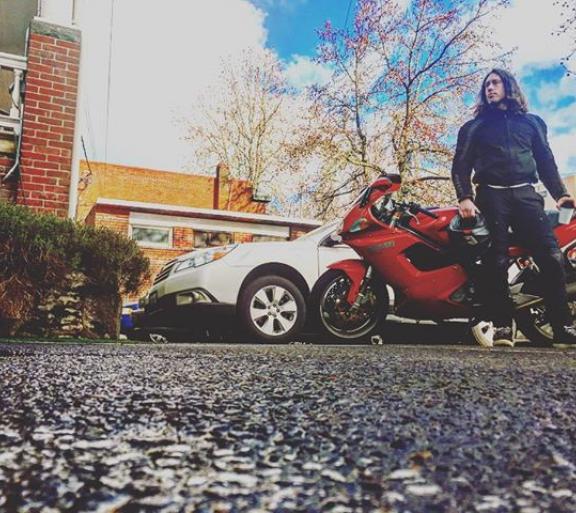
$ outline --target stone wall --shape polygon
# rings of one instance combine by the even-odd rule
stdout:
[[[69,338],[76,337],[104,339],[117,339],[120,325],[121,299],[119,295],[98,293],[86,285],[86,277],[80,273],[73,273],[68,275],[64,283],[54,288],[38,299],[32,314],[26,320],[18,321],[8,319],[0,323],[0,336],[12,336],[54,338]]]

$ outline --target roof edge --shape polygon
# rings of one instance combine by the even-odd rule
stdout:
[[[218,218],[223,219],[250,220],[275,224],[289,225],[300,225],[317,227],[322,225],[322,222],[314,219],[290,218],[287,217],[236,211],[170,205],[106,198],[98,198],[95,203],[96,206],[105,206],[124,207],[134,211],[141,211],[157,213],[169,215],[177,215],[207,217]]]

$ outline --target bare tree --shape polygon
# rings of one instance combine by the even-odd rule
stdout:
[[[576,64],[573,62],[576,55],[576,0],[555,0],[553,5],[561,7],[562,14],[562,23],[556,32],[556,36],[563,36],[567,35],[572,44],[568,49],[566,54],[561,60],[561,64],[564,68],[568,76],[572,76],[576,75]]]
[[[506,0],[476,0],[468,2],[449,3],[432,0],[411,0],[407,9],[392,0],[358,0],[353,27],[350,31],[334,29],[328,22],[320,33],[321,44],[319,60],[335,69],[330,83],[313,91],[316,113],[322,121],[314,140],[319,152],[325,156],[324,169],[326,186],[322,186],[317,199],[323,215],[333,209],[340,196],[355,192],[369,179],[382,171],[397,172],[406,180],[429,174],[446,175],[452,154],[453,134],[466,111],[465,99],[476,90],[480,74],[486,67],[504,59],[490,36],[487,22],[492,14],[505,4]]]
[[[193,143],[199,161],[214,163],[220,161],[227,163],[234,175],[251,181],[256,188],[268,181],[285,163],[285,148],[288,144],[291,133],[289,123],[292,106],[289,100],[289,94],[280,65],[274,54],[266,50],[255,49],[244,52],[242,59],[223,61],[218,85],[205,94],[196,105],[194,118],[188,120],[190,133],[189,139]]]
[[[274,53],[261,49],[254,49],[244,52],[242,58],[237,60],[228,59],[222,62],[219,82],[200,98],[195,106],[193,115],[184,121],[189,127],[189,138],[196,152],[195,168],[212,169],[217,162],[227,162],[233,176],[249,180],[257,192],[271,196],[269,211],[292,216],[313,216],[314,212],[310,205],[310,189],[314,179],[315,167],[310,164],[313,158],[302,143],[302,134],[310,132],[310,101],[307,96],[288,87],[283,69]]]

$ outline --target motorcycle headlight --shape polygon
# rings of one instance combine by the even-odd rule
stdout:
[[[239,245],[237,244],[232,245],[217,247],[205,250],[201,250],[193,253],[187,258],[178,263],[175,267],[174,272],[179,272],[187,269],[201,266],[220,259],[229,253]]]
[[[349,228],[349,232],[353,233],[362,231],[369,227],[370,225],[369,221],[365,218],[362,217],[354,222],[352,226]]]

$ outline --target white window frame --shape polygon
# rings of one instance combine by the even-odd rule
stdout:
[[[135,212],[130,212],[130,223],[136,226],[165,227],[184,227],[202,231],[221,231],[235,233],[242,233],[268,235],[289,238],[290,236],[290,227],[285,225],[278,225],[233,221],[214,219],[196,218],[158,214],[154,214]]]
[[[167,231],[168,231],[169,238],[168,243],[157,243],[145,241],[134,241],[141,247],[160,249],[172,249],[173,245],[173,228],[168,226],[158,226],[142,224],[138,223],[139,224],[130,224],[129,236],[133,241],[133,229],[138,228]]]
[[[275,235],[274,235],[252,234],[253,240],[252,238],[252,242],[285,242],[289,240],[289,238],[287,237]],[[262,237],[262,240],[259,240],[260,237]],[[256,240],[253,239],[256,238]]]

